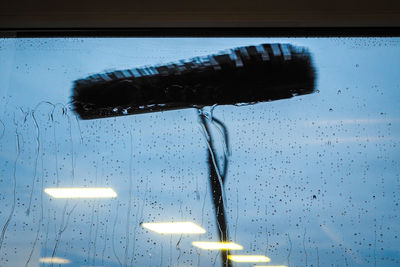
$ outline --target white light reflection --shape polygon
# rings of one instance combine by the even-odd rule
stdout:
[[[113,198],[117,197],[117,193],[111,188],[85,188],[81,187],[83,188],[45,188],[44,191],[48,194],[54,198]]]
[[[53,263],[58,264],[67,264],[71,262],[70,260],[64,258],[54,257],[44,257],[39,259],[39,262],[47,264],[55,264]]]
[[[206,230],[194,223],[190,222],[165,222],[161,223],[142,223],[143,227],[152,231],[162,234],[202,234],[206,232]]]

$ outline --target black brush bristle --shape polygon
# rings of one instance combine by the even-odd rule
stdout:
[[[260,102],[283,99],[314,92],[315,72],[309,52],[303,48],[297,48],[288,44],[263,44],[258,46],[250,46],[233,49],[225,53],[196,58],[167,65],[141,68],[94,75],[75,81],[73,91],[72,102],[76,113],[83,119],[91,119],[160,111],[193,107],[198,108],[214,105],[232,105],[245,103],[250,104]]]

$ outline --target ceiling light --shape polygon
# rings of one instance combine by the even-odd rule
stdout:
[[[81,188],[45,188],[44,191],[51,196],[55,198],[113,198],[117,197],[117,193],[111,188],[99,188],[101,187],[93,188],[89,188],[83,187]]]
[[[62,264],[66,264],[70,263],[70,260],[62,258],[56,257],[44,257],[39,259],[39,261],[42,263],[51,263]]]
[[[193,244],[191,245],[198,247],[202,249],[215,250],[239,250],[243,249],[243,247],[233,242],[204,242],[196,241],[191,243]]]
[[[269,262],[270,260],[271,259],[267,257],[262,255],[229,255],[228,258],[233,261],[236,262]]]
[[[143,227],[152,231],[162,234],[202,234],[206,232],[206,230],[194,223],[190,222],[166,222],[162,223],[142,223]]]

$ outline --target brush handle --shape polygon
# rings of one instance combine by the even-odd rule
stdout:
[[[198,57],[169,64],[117,71],[94,75],[75,81],[72,100],[75,110],[82,119],[90,119],[169,110],[194,107],[199,108],[212,105],[241,104],[251,104],[259,102],[289,98],[296,95],[312,93],[314,89],[315,72],[311,62],[311,55],[303,48],[298,48],[288,44],[262,44],[257,46],[242,47],[203,57]]]

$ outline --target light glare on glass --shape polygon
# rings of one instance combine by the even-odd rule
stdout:
[[[117,193],[111,188],[87,188],[81,187],[83,188],[45,188],[44,191],[51,196],[55,198],[113,198],[117,197]]]
[[[263,255],[229,255],[228,258],[233,261],[236,262],[269,262],[270,260],[271,259]]]
[[[193,244],[191,245],[198,247],[202,249],[215,250],[240,250],[244,248],[240,245],[233,242],[205,242],[195,241],[191,243]]]
[[[253,267],[288,267],[285,265],[256,265]]]
[[[56,257],[43,257],[38,260],[42,263],[49,263],[62,264],[66,264],[70,263],[70,260],[62,258]]]
[[[206,230],[194,223],[190,222],[165,222],[161,223],[142,223],[143,227],[152,231],[162,234],[202,234],[206,232]]]

